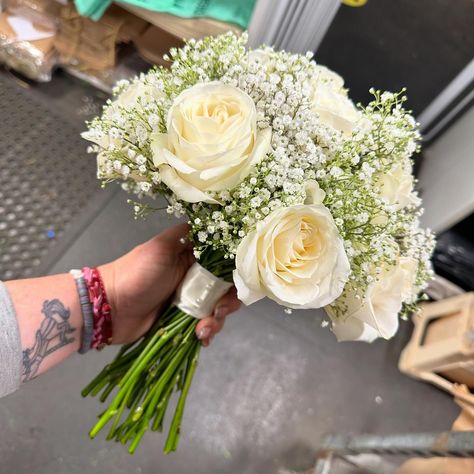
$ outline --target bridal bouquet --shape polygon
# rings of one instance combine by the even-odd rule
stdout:
[[[246,36],[227,35],[188,42],[183,48],[170,50],[170,69],[158,67],[130,81],[120,81],[101,116],[92,121],[84,137],[94,143],[89,150],[97,154],[98,176],[104,183],[121,180],[123,188],[139,196],[134,204],[137,215],[143,215],[153,209],[139,200],[143,197],[165,196],[170,214],[187,217],[197,262],[190,269],[173,302],[143,339],[123,347],[117,356],[84,391],[83,395],[100,393],[103,402],[113,393],[113,398],[90,433],[93,438],[107,423],[111,423],[108,438],[127,443],[132,454],[146,430],[161,430],[168,403],[175,390],[180,394],[165,446],[165,453],[177,448],[184,405],[196,366],[200,347],[194,333],[198,318],[209,314],[214,302],[234,284],[243,303],[250,304],[267,296],[289,311],[301,308],[324,308],[330,317],[332,331],[339,340],[373,340],[378,337],[388,339],[396,333],[399,318],[415,310],[418,298],[431,275],[429,259],[433,248],[433,235],[419,227],[420,200],[415,191],[410,156],[417,150],[419,135],[414,119],[403,107],[404,95],[372,90],[374,99],[367,107],[356,107],[348,97],[342,77],[304,56],[268,49],[246,50]]]

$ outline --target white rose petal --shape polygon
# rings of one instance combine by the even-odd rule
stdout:
[[[128,110],[137,105],[139,100],[146,102],[151,101],[158,97],[162,96],[162,92],[158,89],[150,85],[145,84],[141,81],[137,81],[127,86],[108,107],[104,115],[105,118],[109,118],[116,114],[120,114],[120,106]],[[108,149],[112,145],[116,147],[122,145],[122,140],[117,137],[112,137],[107,134],[103,134],[99,137],[91,130],[81,133],[81,136],[85,139],[95,143],[104,149]]]
[[[417,298],[419,290],[416,286],[416,278],[418,270],[418,262],[416,259],[409,257],[401,257],[399,261],[399,266],[402,272],[404,273],[402,291],[402,298],[403,302],[408,303],[414,302]]]
[[[345,93],[344,87],[344,79],[338,74],[325,66],[319,64],[315,66],[316,70],[316,74],[315,81],[330,86],[333,91],[340,93]]]
[[[267,73],[272,73],[275,69],[275,63],[271,56],[275,53],[270,49],[261,49],[260,48],[249,51],[248,56],[249,62],[255,62],[266,66]]]
[[[131,109],[141,101],[146,103],[162,96],[162,92],[157,88],[151,85],[143,83],[142,81],[133,82],[120,93],[112,105],[118,105],[123,107],[126,109]],[[112,106],[111,110],[115,109]]]
[[[349,341],[355,341],[372,342],[380,336],[376,329],[362,320],[355,317],[351,317],[342,322],[335,320],[332,321],[332,331],[336,336],[338,342]]]
[[[208,193],[214,191],[230,190],[241,182],[266,155],[270,149],[271,133],[270,128],[258,132],[256,121],[256,108],[251,98],[238,88],[218,82],[211,82],[196,85],[184,91],[176,98],[168,116],[168,134],[156,134],[152,142],[153,162],[161,173],[162,181],[181,199],[191,202],[200,202],[217,203]]]
[[[312,102],[312,110],[319,115],[320,120],[326,125],[335,129],[349,136],[355,128],[361,123],[362,116],[355,106],[353,102],[348,98],[346,89],[343,88],[344,82],[341,76],[323,66],[316,65],[316,75],[312,80],[310,85],[312,92],[311,100]]]
[[[305,184],[305,189],[306,195],[305,204],[322,204],[326,195],[325,191],[321,189],[317,181],[313,180],[308,180]]]
[[[276,210],[257,224],[257,228],[242,240],[237,250],[234,280],[240,300],[248,305],[266,296],[289,308],[318,308],[329,304],[340,295],[349,276],[350,268],[343,243],[329,211],[324,205],[300,205]]]
[[[111,137],[108,133],[98,133],[93,130],[88,130],[88,131],[81,133],[81,137],[96,144],[104,150],[115,149],[116,147],[121,145],[122,140],[120,139]]]
[[[316,90],[313,97],[313,111],[317,113],[323,123],[347,135],[350,135],[361,118],[361,114],[356,108],[352,101],[346,96],[333,91],[330,86],[324,85],[319,85]]]
[[[388,173],[384,174],[380,177],[380,195],[387,200],[390,205],[394,206],[394,209],[399,210],[409,205],[417,203],[417,198],[413,191],[414,184],[411,169],[406,169],[400,164],[396,164]]]
[[[343,317],[336,317],[330,306],[325,308],[332,321],[332,330],[336,336],[338,341],[360,341],[371,342],[377,338],[391,339],[397,331],[399,322],[399,314],[403,302],[412,302],[416,296],[415,279],[418,265],[416,259],[401,257],[396,266],[385,268],[377,280],[370,284],[363,299],[358,299],[351,295],[347,296],[344,300],[348,308]]]

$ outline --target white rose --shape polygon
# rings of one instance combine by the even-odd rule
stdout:
[[[325,191],[321,189],[317,181],[313,180],[308,180],[305,184],[305,190],[306,198],[304,204],[322,204],[326,195]]]
[[[139,81],[129,84],[110,104],[104,112],[104,118],[113,118],[114,114],[121,114],[121,108],[129,110],[138,104],[139,99],[146,103],[162,96],[162,92],[157,88]],[[93,131],[89,130],[81,134],[82,137],[98,145],[103,149],[107,149],[111,146],[118,148],[122,148],[124,144],[122,138],[112,138],[109,134],[105,133],[98,137]]]
[[[410,303],[415,302],[418,296],[419,289],[416,285],[416,278],[418,270],[418,262],[416,259],[409,257],[401,257],[399,262],[399,266],[403,273],[402,298],[403,303]]]
[[[211,82],[196,85],[182,92],[175,100],[169,111],[167,126],[168,133],[156,135],[152,142],[153,162],[159,170],[162,181],[175,193],[178,198],[190,202],[200,202],[217,203],[207,192],[229,190],[239,184],[265,156],[270,148],[271,132],[269,128],[259,132],[256,122],[257,114],[254,102],[246,93],[236,87],[218,82]]]
[[[389,204],[393,206],[397,211],[411,204],[417,204],[418,200],[413,191],[414,183],[411,169],[404,168],[400,163],[393,166],[391,170],[380,177],[380,195],[387,200]]]
[[[248,56],[249,61],[252,62],[257,62],[261,64],[266,65],[273,66],[270,64],[273,51],[270,49],[265,49],[260,48],[249,51]]]
[[[415,279],[418,265],[416,259],[405,257],[401,257],[397,265],[385,268],[379,279],[368,286],[365,296],[362,300],[356,299],[353,295],[349,295],[343,300],[347,305],[347,310],[343,317],[336,317],[333,311],[330,307],[325,308],[332,320],[332,329],[338,341],[360,341],[371,342],[379,337],[386,339],[393,337],[398,328],[399,314],[403,302],[412,302],[416,297]]]
[[[320,119],[324,124],[333,128],[347,135],[350,135],[361,118],[361,114],[356,108],[351,100],[346,96],[334,91],[331,86],[325,85],[318,85],[314,92],[313,96],[312,109],[319,115]]]
[[[342,77],[338,74],[325,66],[319,64],[315,66],[316,72],[316,76],[314,79],[314,81],[321,84],[328,85],[332,90],[346,96],[346,92],[344,88],[344,81]]]
[[[99,134],[95,131],[90,130],[85,132],[81,133],[81,137],[98,145],[104,150],[114,149],[118,148],[119,150],[123,145],[122,138],[112,138],[107,132],[103,132]],[[103,162],[105,158],[101,158],[98,162]]]
[[[340,295],[349,276],[350,266],[342,241],[329,210],[321,204],[310,204],[278,209],[257,224],[256,230],[248,234],[241,242],[237,250],[234,280],[240,300],[248,305],[266,296],[285,306],[292,308],[318,308],[331,303]]]
[[[112,110],[114,105],[118,105],[123,107],[126,109],[130,109],[139,103],[139,100],[147,103],[162,96],[164,94],[156,87],[143,83],[140,79],[140,81],[130,83],[117,97],[112,103]]]
[[[316,75],[311,82],[312,96],[311,94],[312,110],[319,115],[320,119],[324,124],[333,128],[349,136],[361,120],[361,114],[347,95],[347,91],[343,86],[343,79],[337,74],[325,67],[317,65]]]

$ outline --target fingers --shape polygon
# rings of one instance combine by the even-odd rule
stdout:
[[[237,311],[240,307],[240,302],[237,298],[237,293],[235,287],[233,287],[220,299],[216,305],[213,315],[203,319],[199,322],[196,328],[196,335],[202,342],[203,346],[207,347],[213,338],[223,327],[226,317],[233,312]]]

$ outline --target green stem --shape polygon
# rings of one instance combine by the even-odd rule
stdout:
[[[107,369],[107,365],[81,392],[82,397],[85,397],[89,395],[93,390],[101,381],[106,373]]]
[[[118,380],[114,380],[116,381],[111,381],[107,387],[102,393],[99,399],[102,403],[105,402],[108,397],[112,391],[117,385],[118,384]]]
[[[169,431],[167,440],[165,445],[164,452],[169,453],[176,450],[178,445],[180,432],[181,422],[184,411],[184,408],[186,400],[197,365],[199,356],[200,346],[198,342],[194,344],[193,351],[194,355],[189,369],[186,375],[184,386],[179,398],[178,403]]]
[[[106,411],[101,414],[98,421],[90,431],[89,435],[92,440],[107,423],[110,419],[110,418],[118,413],[118,410],[116,409],[111,410],[111,409],[110,405],[109,407]]]
[[[141,439],[145,433],[147,429],[147,425],[145,423],[142,427],[135,436],[135,437],[131,445],[128,450],[129,454],[134,454],[135,451]]]
[[[184,341],[184,345],[180,350],[178,354],[166,369],[156,386],[153,389],[147,396],[152,395],[142,419],[138,422],[142,427],[137,431],[128,451],[131,455],[134,453],[139,443],[146,431],[152,414],[158,404],[158,400],[170,378],[176,371],[180,367],[186,354],[190,351],[190,347],[188,347],[187,341]],[[143,407],[147,406],[146,399],[143,403]],[[171,390],[174,384],[171,384]],[[192,348],[192,342],[191,344],[191,350]]]
[[[180,376],[178,375],[175,379],[174,383],[170,384],[169,385],[162,399],[159,403],[156,408],[155,417],[152,426],[152,431],[156,431],[161,430],[164,417],[166,410],[174,388],[179,382]]]
[[[198,320],[184,313],[175,306],[170,305],[147,333],[140,340],[122,347],[112,362],[104,368],[82,392],[82,396],[95,395],[102,391],[100,400],[105,401],[116,387],[119,387],[108,407],[100,416],[98,421],[91,431],[90,436],[95,437],[113,417],[114,419],[106,439],[114,439],[124,444],[132,440],[128,450],[133,455],[148,428],[154,431],[161,429],[171,397],[175,388],[181,391],[164,448],[165,454],[176,450],[179,442],[181,424],[186,400],[196,368],[200,349],[200,344],[194,336]],[[215,275],[231,282],[235,261],[223,259],[223,253],[209,248],[203,253],[200,263]],[[123,416],[126,408],[127,415]]]
[[[155,408],[158,403],[159,397],[165,388],[166,385],[171,379],[175,373],[180,367],[187,353],[189,352],[193,345],[193,343],[188,344],[187,341],[184,341],[182,346],[176,355],[169,364],[166,368],[163,373],[158,380],[154,388],[154,392],[151,398],[146,411],[145,417],[147,418],[151,417]]]
[[[119,399],[120,392],[125,393],[127,388],[135,378],[143,369],[153,356],[156,355],[160,348],[162,347],[186,325],[186,318],[182,317],[179,321],[170,331],[169,326],[163,330],[158,331],[150,340],[143,352],[134,362],[122,380],[120,385],[122,388],[118,395]]]
[[[90,395],[94,396],[99,392],[94,391],[94,387],[101,384],[104,378],[108,378],[121,371],[125,373],[126,365],[135,358],[144,350],[143,339],[139,344],[135,343],[124,345],[111,363],[104,367],[100,373],[82,390],[81,395],[84,397]],[[136,344],[136,347],[130,351],[126,353],[130,348]]]
[[[179,318],[179,323],[175,325],[171,331],[163,330],[165,331],[159,331],[152,337],[141,355],[136,359],[123,378],[119,383],[120,389],[110,405],[90,432],[90,435],[93,439],[97,434],[117,412],[117,410],[122,401],[133,387],[138,375],[143,369],[149,361],[168,340],[176,335],[183,326],[185,326],[186,320],[191,317],[186,315],[186,317]],[[123,411],[124,405],[121,406]]]
[[[108,379],[106,378],[102,378],[95,386],[91,391],[91,396],[95,396],[107,385],[108,381]]]
[[[136,427],[135,425],[131,425],[129,426],[125,426],[123,427],[121,432],[117,434],[117,436],[116,440],[121,442],[122,444],[126,444],[131,437],[135,434],[136,434]]]

